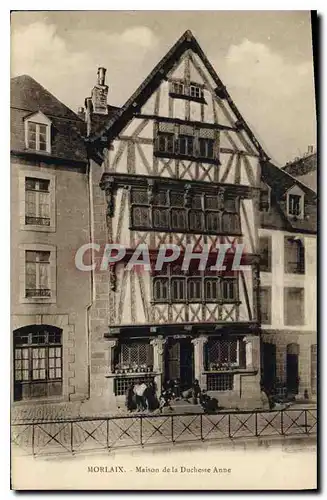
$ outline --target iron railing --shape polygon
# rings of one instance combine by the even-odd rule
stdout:
[[[115,417],[91,417],[56,420],[13,423],[11,427],[11,437],[13,446],[18,447],[20,451],[30,455],[45,455],[63,453],[73,453],[105,449],[109,450],[132,446],[140,446],[187,442],[245,438],[264,438],[276,436],[306,436],[316,434],[317,418],[317,409],[289,409],[278,411],[252,411],[209,414],[194,414],[189,413],[179,414],[138,414]]]

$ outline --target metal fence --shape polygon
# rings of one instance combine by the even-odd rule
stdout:
[[[260,438],[277,436],[306,436],[316,434],[317,418],[317,409],[289,409],[280,411],[251,411],[210,414],[164,414],[160,415],[142,414],[132,416],[79,418],[48,421],[39,421],[14,423],[11,427],[11,437],[13,446],[28,455],[44,455],[64,453],[74,453],[98,450],[109,450],[132,446],[153,446],[166,443],[205,442],[211,440],[250,438]]]

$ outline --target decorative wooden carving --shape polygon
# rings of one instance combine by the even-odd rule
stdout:
[[[191,199],[192,191],[190,183],[185,185],[184,200],[184,206],[186,207],[190,207],[191,205]]]
[[[114,203],[115,191],[115,187],[113,178],[108,178],[106,181],[105,192],[107,205],[107,209],[106,213],[107,217],[113,217],[114,213],[115,204]]]

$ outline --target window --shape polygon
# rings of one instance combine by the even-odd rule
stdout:
[[[288,197],[288,214],[291,216],[300,217],[302,214],[302,210],[301,205],[302,197],[299,195],[290,194]]]
[[[203,97],[203,92],[201,88],[202,87],[197,86],[193,84],[194,85],[190,85],[190,96],[194,98],[199,98]]]
[[[207,390],[210,391],[228,391],[233,390],[234,386],[234,375],[232,374],[226,373],[224,374],[207,374]]]
[[[51,122],[42,112],[38,112],[25,119],[25,144],[27,149],[35,151],[42,153],[46,152],[49,153],[51,152],[51,131],[50,133],[51,126]]]
[[[183,95],[184,93],[184,84],[180,82],[172,82],[172,86],[171,87],[172,93]]]
[[[304,288],[290,287],[286,287],[284,290],[284,324],[291,326],[304,325]]]
[[[163,157],[187,157],[195,160],[199,157],[199,161],[217,164],[217,160],[218,156],[215,152],[216,138],[216,131],[210,128],[202,127],[196,129],[195,126],[187,124],[173,124],[169,122],[161,122],[157,123],[158,131],[156,135],[154,154]]]
[[[259,205],[259,210],[262,212],[268,212],[270,211],[271,199],[271,193],[270,189],[265,183],[261,182],[261,187]]]
[[[225,278],[225,277],[221,279],[221,297],[224,302],[234,301],[237,300],[237,279],[235,278]]]
[[[50,181],[47,179],[42,179],[26,177],[25,180],[25,223],[32,225],[50,226],[50,194],[49,189]]]
[[[214,303],[218,302],[227,303],[233,303],[238,302],[238,282],[237,278],[231,277],[228,278],[218,275],[210,277],[203,272],[200,276],[185,276],[180,269],[174,269],[168,265],[165,274],[153,277],[153,298],[155,302],[162,302],[187,301]]]
[[[294,237],[284,236],[284,261],[285,273],[301,274],[305,274],[305,250],[303,242],[300,238]]]
[[[187,84],[183,82],[173,80],[170,85],[170,92],[172,95],[172,97],[177,97],[192,100],[203,100],[204,96],[202,87],[195,83]]]
[[[172,301],[182,301],[186,299],[185,292],[185,279],[183,278],[173,278],[171,281],[171,297]]]
[[[200,194],[192,193],[190,202],[186,203],[185,191],[170,190],[154,192],[150,203],[148,193],[146,189],[132,188],[131,193],[131,229],[138,229],[160,231],[169,231],[199,233],[219,234],[224,233],[233,235],[241,233],[239,210],[237,200],[230,197],[226,198],[225,209],[219,210],[218,201],[218,197],[208,196],[203,193]]]
[[[209,371],[216,371],[222,368],[236,368],[245,365],[244,346],[244,342],[239,339],[217,339],[211,338],[205,346],[206,352],[206,369]]]
[[[26,275],[25,280],[25,291],[26,297],[51,297],[50,280],[50,274],[49,270],[50,264],[50,252],[44,251],[25,251],[25,271]]]
[[[213,158],[214,156],[214,140],[210,139],[199,138],[199,156],[203,158]]]
[[[264,324],[271,324],[271,287],[261,287],[260,290],[261,315],[261,323]]]
[[[153,347],[148,340],[135,340],[127,343],[120,344],[119,349],[119,364],[122,366],[128,366],[131,368],[144,366],[153,368]]]
[[[174,151],[174,135],[170,134],[159,133],[158,138],[158,151],[164,153],[173,153]]]
[[[260,264],[260,270],[264,272],[271,272],[271,237],[269,236],[263,236],[259,238]]]
[[[191,136],[179,136],[179,152],[181,155],[192,156],[193,156],[194,150],[194,138]]]
[[[316,345],[311,345],[311,392],[312,394],[316,394],[317,390],[317,345],[315,344]]]
[[[14,399],[17,400],[51,396],[61,395],[62,391],[62,330],[55,327],[44,325],[32,325],[14,331]]]

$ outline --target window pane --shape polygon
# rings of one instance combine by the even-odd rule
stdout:
[[[200,279],[189,279],[188,282],[188,299],[191,300],[202,300],[202,280]]]
[[[170,205],[173,206],[183,207],[184,205],[184,194],[181,192],[171,191],[170,194]]]
[[[172,209],[171,214],[171,225],[172,229],[178,230],[182,231],[186,229],[186,211],[184,210]]]
[[[153,209],[153,226],[156,228],[168,228],[169,226],[169,211],[168,209],[156,208],[157,209]]]
[[[208,300],[217,300],[219,295],[218,289],[218,285],[219,283],[217,278],[213,278],[211,279],[206,279],[205,282],[205,299]]]
[[[289,197],[289,215],[296,216],[300,216],[301,214],[301,196],[299,195],[294,195],[290,194]]]
[[[150,225],[149,208],[147,207],[133,207],[132,216],[132,220],[133,226],[140,227],[149,227]]]
[[[218,232],[220,232],[221,228],[220,225],[220,214],[217,212],[207,212],[206,216],[207,224],[207,231]]]
[[[147,190],[143,189],[132,189],[131,194],[131,199],[132,203],[147,204],[148,202],[148,195]]]
[[[33,191],[26,191],[25,200],[25,207],[26,215],[31,216],[36,216],[36,193]]]
[[[185,298],[185,281],[183,278],[177,279],[179,278],[175,278],[171,280],[171,285],[172,289],[171,292],[172,296],[172,300],[184,300]]]
[[[189,214],[189,221],[190,229],[196,231],[200,231],[204,230],[204,220],[203,213],[200,211],[191,210]]]
[[[237,283],[236,279],[232,278],[228,279],[224,277],[221,281],[221,298],[226,301],[231,300],[236,300],[237,296]]]
[[[284,241],[284,253],[285,273],[304,274],[305,270],[305,251],[303,241],[297,238],[285,236]]]

